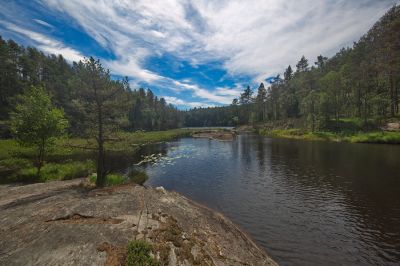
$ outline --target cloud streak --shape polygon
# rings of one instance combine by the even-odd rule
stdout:
[[[194,68],[216,62],[225,72],[224,79],[231,80],[230,84],[238,84],[241,77],[246,77],[249,83],[257,84],[269,76],[281,73],[289,64],[294,65],[303,54],[312,62],[320,54],[331,56],[343,46],[350,45],[369,29],[376,20],[392,5],[399,2],[395,0],[356,0],[352,1],[340,0],[323,0],[319,1],[307,0],[271,0],[267,1],[255,0],[151,0],[139,0],[135,1],[121,0],[36,0],[52,14],[57,14],[78,27],[91,37],[105,50],[112,54],[113,58],[102,58],[104,63],[114,74],[130,76],[133,84],[145,84],[162,88],[169,91],[169,102],[190,105],[201,101],[208,104],[229,104],[233,98],[240,94],[240,89],[235,86],[202,84],[198,79],[173,77],[167,73],[158,73],[149,62],[150,58],[172,55],[177,62],[188,62]],[[21,28],[16,24],[9,24],[8,28],[33,40],[46,52],[61,53],[70,60],[77,60],[82,56],[79,52],[43,34]],[[35,17],[34,22],[50,29],[52,25]],[[191,99],[183,99],[182,92],[191,94]]]
[[[62,43],[44,35],[30,30],[24,29],[14,24],[2,21],[0,21],[0,24],[4,25],[8,29],[12,31],[23,35],[27,37],[36,43],[38,48],[49,54],[62,54],[66,60],[71,61],[69,62],[82,60],[84,58],[79,51],[66,46]]]
[[[258,79],[265,76],[278,73],[289,64],[293,64],[303,54],[312,59],[320,53],[330,55],[342,45],[349,45],[370,27],[394,1],[375,1],[359,0],[355,1],[335,0],[316,1],[306,0],[269,1],[211,0],[186,1],[182,0],[97,1],[91,0],[84,1],[76,0],[65,1],[59,0],[42,0],[50,7],[69,14],[73,18],[104,47],[115,52],[119,59],[109,65],[117,70],[125,67],[117,65],[132,65],[130,74],[146,80],[148,76],[138,69],[148,54],[171,52],[181,59],[198,63],[217,58],[224,61],[224,66],[232,75],[245,74]],[[121,59],[128,54],[134,55],[128,60]]]

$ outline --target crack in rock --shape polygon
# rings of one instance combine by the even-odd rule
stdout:
[[[96,217],[78,214],[71,214],[73,215],[69,215],[62,217],[61,217],[54,219],[44,221],[47,223],[52,222],[59,222],[71,224],[118,224],[124,221],[125,220],[108,217]]]

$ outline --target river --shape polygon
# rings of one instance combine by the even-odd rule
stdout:
[[[247,233],[281,265],[399,265],[400,259],[400,146],[302,141],[282,139],[272,139],[249,134],[241,134],[232,142],[221,142],[217,140],[185,138],[165,143],[146,146],[141,150],[140,155],[150,161],[136,166],[132,164],[129,168],[141,168],[147,172],[149,179],[145,184],[153,187],[162,186],[169,190],[173,190],[222,213],[228,217]],[[153,154],[151,158],[145,156]]]

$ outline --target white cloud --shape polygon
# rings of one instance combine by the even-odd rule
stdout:
[[[176,106],[181,106],[193,108],[196,107],[214,107],[215,105],[202,102],[188,102],[183,100],[176,97],[170,96],[163,96],[167,103],[172,104]]]
[[[199,97],[197,98],[205,99],[208,101],[217,103],[222,104],[227,104],[231,103],[233,98],[235,98],[231,96],[236,96],[236,90],[232,90],[219,88],[219,89],[212,91],[202,88],[195,84],[191,84],[174,80],[171,82],[178,88],[178,92],[180,90],[185,90],[190,91],[192,92],[194,97]]]
[[[254,0],[199,0],[195,1],[181,0],[140,0],[136,1],[120,0],[99,1],[95,0],[41,0],[50,7],[68,14],[104,47],[113,51],[118,58],[108,64],[112,70],[119,71],[145,81],[157,80],[157,74],[145,70],[145,60],[148,55],[170,52],[179,58],[197,64],[219,59],[225,61],[224,66],[231,75],[243,74],[252,76],[258,82],[267,76],[281,72],[289,64],[294,64],[303,54],[312,61],[319,53],[331,56],[343,45],[349,45],[360,37],[385,11],[390,6],[398,1],[392,0],[375,1],[369,0],[348,1],[344,0],[326,0],[322,1],[304,0],[289,0],[285,1],[275,0],[266,1]],[[138,55],[137,49],[143,49]]]
[[[322,53],[331,56],[343,45],[349,45],[367,31],[372,24],[383,14],[392,1],[368,1],[364,0],[356,1],[336,0],[332,1],[290,0],[283,1],[276,0],[272,1],[196,1],[196,6],[210,27],[210,33],[202,37],[202,42],[206,45],[205,50],[217,55],[226,59],[225,66],[231,74],[247,74],[253,76],[258,81],[266,76],[282,72],[283,68],[290,64],[294,65],[303,54],[311,60]]]
[[[32,20],[39,24],[46,27],[50,28],[54,28],[52,25],[42,20],[38,19],[34,19]]]
[[[175,92],[184,91],[191,91],[194,98],[221,104],[227,104],[241,92],[240,88],[205,88],[189,80],[173,80],[149,69],[147,59],[152,55],[172,54],[179,60],[190,62],[193,67],[200,64],[219,61],[234,80],[235,75],[249,76],[252,82],[260,82],[268,76],[281,73],[288,64],[294,65],[304,54],[312,63],[319,54],[331,56],[343,46],[350,45],[369,29],[374,22],[392,5],[400,1],[394,0],[356,0],[352,1],[340,0],[267,0],[192,0],[139,0],[135,1],[125,0],[39,0],[52,11],[59,11],[61,16],[66,14],[73,24],[77,24],[103,47],[115,55],[115,59],[102,61],[115,74],[126,75],[133,79],[133,83],[145,82],[162,86]],[[78,52],[41,34],[19,28],[13,28],[18,32],[25,35],[39,43],[44,51],[62,53],[70,59],[75,60],[81,56]],[[43,26],[40,20],[34,20]]]
[[[33,41],[37,43],[37,48],[47,53],[52,54],[61,54],[69,61],[78,61],[83,59],[83,56],[78,51],[66,46],[62,43],[46,36],[42,34],[22,28],[14,24],[6,22],[0,21],[0,24],[2,24],[8,29],[12,31],[23,35],[27,37]]]

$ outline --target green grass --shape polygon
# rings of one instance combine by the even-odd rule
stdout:
[[[148,178],[148,175],[144,172],[139,171],[135,170],[132,170],[128,175],[127,179],[123,176],[119,174],[108,174],[106,177],[106,186],[110,186],[122,184],[129,182],[132,182],[136,184],[143,185]],[[94,172],[89,178],[89,179],[91,183],[95,183],[97,178],[97,176]]]
[[[281,129],[269,130],[262,129],[257,132],[261,135],[271,137],[286,138],[308,140],[318,140],[333,141],[340,142],[340,141],[356,143],[371,143],[394,144],[400,144],[400,132],[385,132],[381,131],[365,132],[329,132],[325,131],[319,132],[310,132],[305,130],[299,129]]]
[[[67,180],[75,178],[87,177],[91,173],[94,171],[94,163],[89,160],[82,162],[69,162],[61,164],[53,163],[49,163],[44,165],[41,170],[39,176],[37,173],[37,168],[33,167],[27,163],[28,161],[24,160],[20,163],[25,165],[24,166],[20,165],[21,168],[16,170],[9,175],[0,179],[0,183],[21,182],[44,182],[54,180]],[[17,162],[22,159],[13,159],[13,161]],[[4,163],[4,159],[2,162]]]
[[[370,132],[366,133],[361,133],[351,136],[345,137],[345,140],[355,143],[372,143],[393,144],[400,144],[400,132]]]
[[[40,177],[36,175],[36,171],[33,165],[35,157],[35,149],[32,147],[25,147],[20,145],[14,140],[0,140],[0,183],[19,182],[42,182],[50,180],[61,180],[79,177],[87,176],[87,169],[91,169],[92,173],[94,167],[92,162],[90,168],[86,161],[95,158],[95,142],[93,139],[73,138],[64,138],[57,141],[55,147],[46,154],[46,163],[42,169]],[[145,132],[136,132],[132,133],[120,132],[114,136],[114,140],[106,143],[107,152],[111,154],[114,153],[130,155],[136,152],[141,145],[158,142],[167,141],[184,136],[189,136],[193,130],[185,129],[174,129],[176,130]],[[143,173],[132,177],[132,181],[139,184],[143,184],[147,178]],[[115,176],[111,182],[120,182]]]
[[[125,183],[125,179],[122,175],[116,174],[109,174],[106,176],[106,180],[105,185],[108,186],[119,185]],[[89,179],[91,183],[95,183],[97,179],[97,175],[96,174],[92,174]]]
[[[152,246],[148,243],[142,240],[134,240],[129,243],[128,246],[126,261],[126,266],[157,266],[161,265],[157,260],[151,257],[150,254],[152,250]]]
[[[0,140],[0,160],[7,159],[13,157],[26,158],[30,158],[34,156],[34,149],[30,147],[27,147],[21,146],[14,140]]]

